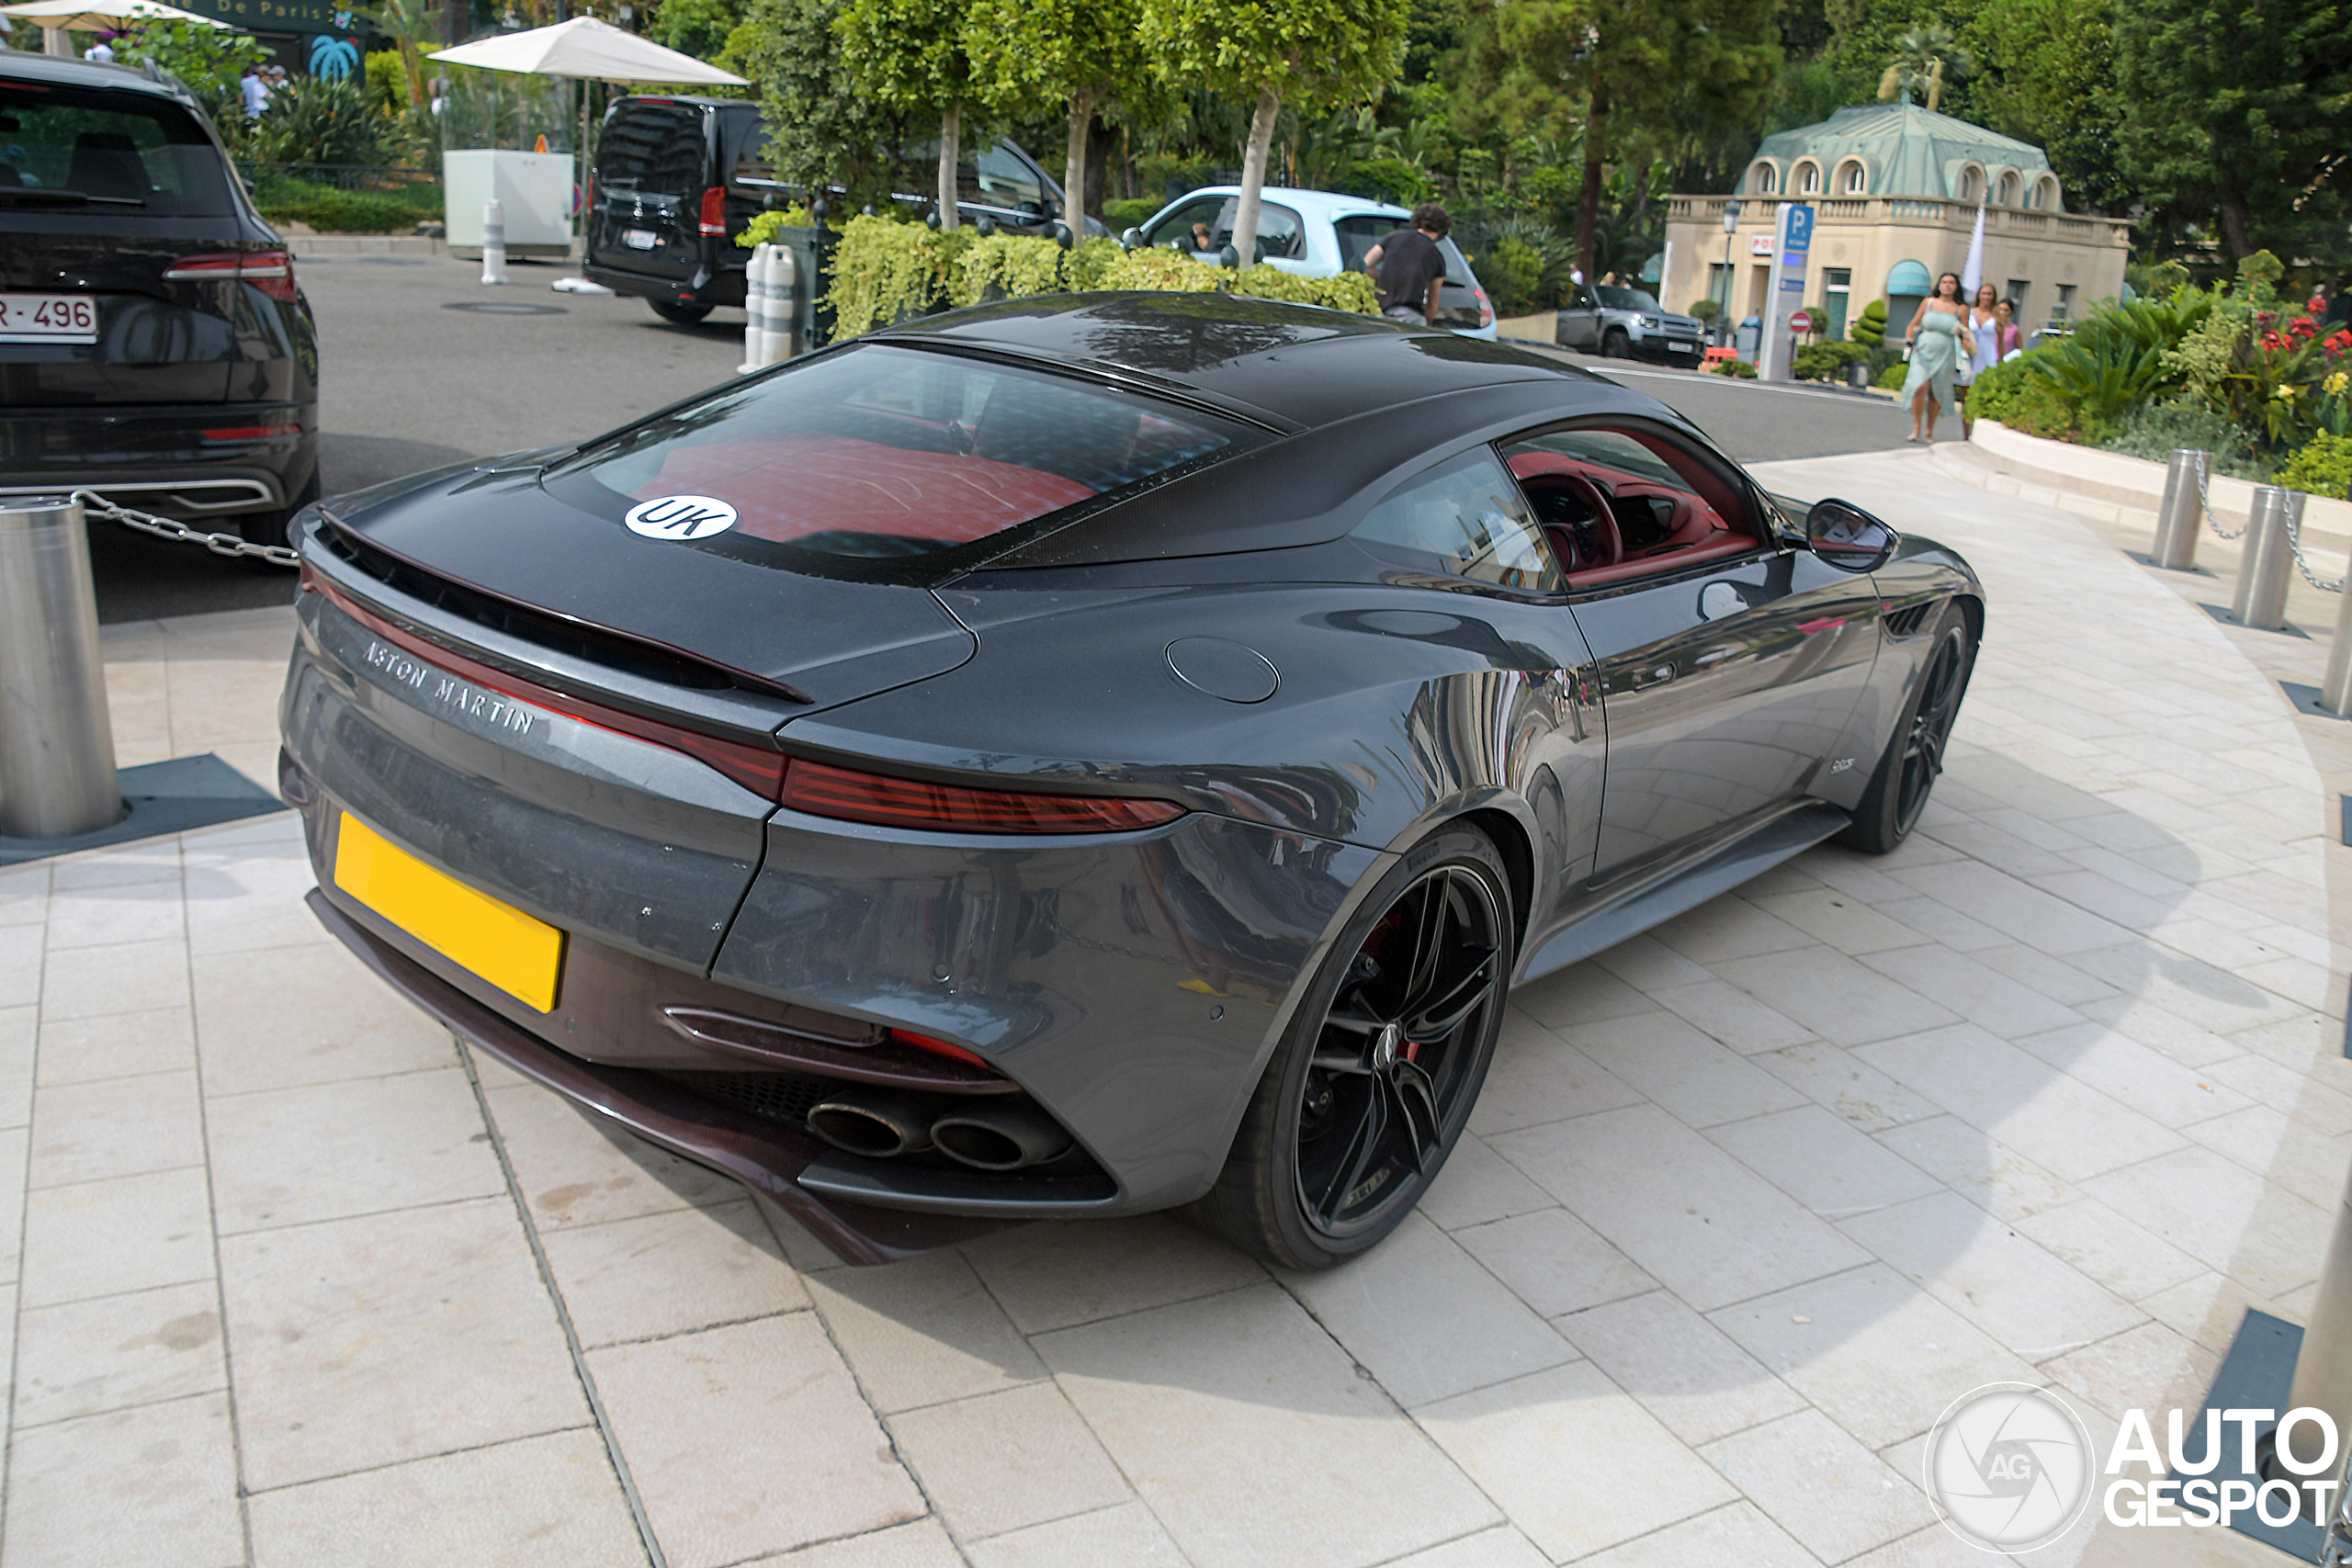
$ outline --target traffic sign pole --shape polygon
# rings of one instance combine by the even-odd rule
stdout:
[[[1815,220],[1815,208],[1804,203],[1781,203],[1776,230],[1776,245],[1770,275],[1767,310],[1759,352],[1759,376],[1766,380],[1792,379],[1792,346],[1791,341],[1792,318],[1801,312],[1806,284],[1809,248]]]

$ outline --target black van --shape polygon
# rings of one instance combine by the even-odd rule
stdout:
[[[622,294],[645,298],[660,317],[683,323],[699,321],[719,306],[740,307],[745,302],[748,253],[734,239],[764,207],[787,205],[802,192],[775,179],[765,156],[766,129],[756,106],[749,101],[691,96],[639,96],[618,99],[605,116],[586,201],[586,276]],[[1062,188],[1018,145],[1001,140],[965,162],[959,178],[959,211],[967,222],[987,216],[1012,232],[1043,232],[1061,214]],[[896,199],[916,206],[927,199],[911,189]],[[1090,218],[1089,235],[1108,232]]]

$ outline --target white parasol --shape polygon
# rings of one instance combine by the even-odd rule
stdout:
[[[437,51],[427,58],[457,65],[624,84],[747,85],[745,79],[599,20],[584,17],[547,27],[485,39]],[[137,0],[103,0],[107,3],[141,3]],[[40,0],[45,4],[63,4],[67,0]]]
[[[30,19],[44,29],[47,52],[55,55],[72,55],[64,36],[68,30],[104,31],[125,30],[128,23],[143,20],[172,20],[234,30],[230,24],[153,0],[28,0],[25,3],[0,6],[0,16]]]
[[[484,69],[623,84],[714,85],[749,85],[745,79],[590,17],[583,17],[546,27],[481,39],[429,54],[434,61]],[[583,97],[578,152],[582,190],[586,188],[588,107]],[[582,276],[560,278],[551,286],[560,292],[610,293]],[[587,214],[581,214],[584,236]]]

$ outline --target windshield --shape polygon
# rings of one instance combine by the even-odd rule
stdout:
[[[1645,291],[1627,288],[1603,285],[1598,288],[1597,292],[1604,307],[1609,309],[1657,313],[1662,310],[1656,299]]]
[[[573,497],[616,514],[671,496],[732,508],[734,524],[694,543],[798,570],[874,575],[849,563],[931,556],[956,551],[1033,521],[1254,445],[1264,437],[1248,427],[1080,380],[948,354],[883,344],[860,344],[708,399],[592,449],[552,477],[582,476],[602,493]]]
[[[140,209],[159,215],[221,215],[233,211],[220,154],[190,113],[177,104],[148,96],[0,80],[0,195],[20,192],[72,192],[103,206]]]

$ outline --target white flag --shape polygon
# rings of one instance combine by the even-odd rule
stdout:
[[[1981,202],[1966,259],[1961,276],[1961,298],[1963,304],[1973,304],[1983,279],[1985,209]]]

